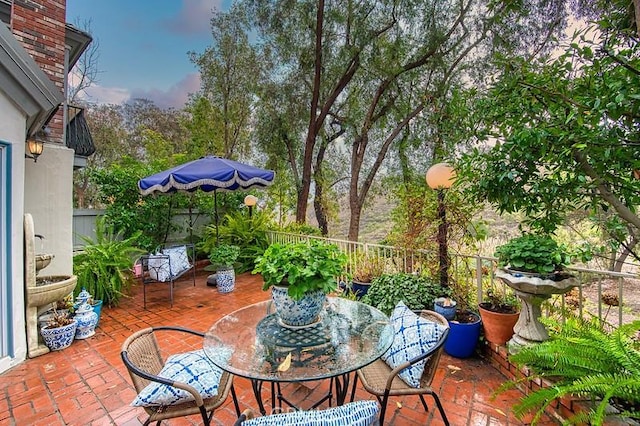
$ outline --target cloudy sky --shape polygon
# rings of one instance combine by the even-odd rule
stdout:
[[[146,98],[152,100],[160,107],[182,107],[190,94],[198,90],[200,82],[198,71],[188,58],[188,51],[202,52],[211,42],[209,22],[213,11],[227,6],[229,0],[67,0],[67,22],[75,24],[90,20],[92,34],[99,43],[98,69],[101,71],[96,85],[88,89],[86,94],[90,102],[119,104],[131,98]]]

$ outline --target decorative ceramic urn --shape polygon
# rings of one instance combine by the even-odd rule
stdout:
[[[75,318],[77,326],[75,337],[77,339],[85,339],[95,334],[95,327],[96,327],[98,318],[92,307],[88,302],[83,302],[76,311]]]

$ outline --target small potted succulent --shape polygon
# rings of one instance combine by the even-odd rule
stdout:
[[[457,302],[450,297],[439,297],[434,300],[434,311],[444,316],[448,321],[453,320],[456,314],[457,308]]]
[[[74,339],[77,326],[77,322],[66,313],[59,312],[55,308],[52,315],[48,320],[46,325],[41,328],[41,334],[46,345],[51,350],[60,350],[70,346]]]
[[[260,273],[264,281],[263,290],[271,289],[275,307],[282,325],[293,327],[306,326],[316,322],[326,299],[327,294],[337,289],[337,278],[343,274],[347,259],[346,255],[335,245],[313,240],[309,242],[288,243],[284,244],[276,243],[269,246],[262,255],[257,258],[253,273]]]
[[[234,263],[237,259],[240,253],[240,249],[238,246],[227,244],[220,244],[213,248],[209,254],[209,259],[216,272],[216,279],[218,291],[221,293],[228,293],[234,290],[235,286],[235,276]]]

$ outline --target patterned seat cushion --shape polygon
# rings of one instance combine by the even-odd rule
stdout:
[[[187,384],[194,387],[205,399],[217,395],[222,371],[211,362],[202,349],[197,351],[183,353],[170,356],[158,376]],[[143,389],[132,402],[131,406],[166,406],[178,404],[194,400],[193,395],[183,390],[156,382],[152,382]]]
[[[380,358],[393,368],[426,352],[436,345],[446,327],[442,325],[421,317],[416,314],[401,301],[396,305],[390,319],[395,331],[394,339],[391,348]],[[426,360],[422,360],[406,368],[399,373],[399,377],[410,386],[416,388],[420,387],[420,379],[424,371]]]
[[[377,420],[379,409],[379,404],[375,401],[357,401],[345,405],[322,410],[297,411],[277,414],[267,416],[259,417],[242,422],[242,426],[347,426],[366,426],[377,424]]]
[[[163,254],[168,255],[170,259],[170,272],[172,277],[175,277],[191,267],[187,253],[186,246],[182,245],[163,249]]]

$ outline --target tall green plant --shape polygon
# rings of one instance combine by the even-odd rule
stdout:
[[[81,253],[74,256],[73,261],[73,272],[79,278],[74,293],[79,293],[83,287],[91,294],[95,300],[103,300],[104,305],[117,306],[121,297],[129,292],[133,279],[131,269],[134,258],[145,252],[134,245],[140,236],[140,230],[130,237],[123,239],[121,234],[114,233],[113,226],[105,224],[105,220],[101,218],[96,221],[96,237],[95,241],[87,237],[82,238],[86,245]]]
[[[253,269],[255,264],[255,259],[263,253],[269,245],[266,234],[271,222],[270,216],[264,212],[259,210],[254,212],[251,217],[241,212],[235,212],[225,215],[223,223],[219,225],[219,243],[234,245],[240,247],[240,253],[238,256],[236,270],[240,273]],[[198,245],[198,249],[208,255],[213,251],[218,244],[216,236],[216,228],[213,224],[208,226],[204,229],[202,241]]]
[[[571,424],[581,424],[602,425],[608,416],[607,409],[609,404],[615,405],[622,410],[614,416],[640,419],[640,342],[637,337],[640,330],[640,320],[624,325],[609,333],[603,330],[596,319],[584,320],[570,316],[563,324],[546,319],[551,329],[551,336],[550,340],[523,348],[520,352],[510,357],[511,361],[520,366],[527,366],[533,373],[522,381],[530,381],[542,378],[551,378],[555,380],[553,386],[542,388],[524,397],[514,408],[514,412],[519,418],[530,412],[535,412],[532,423],[536,423],[550,404],[559,399],[570,395],[591,398],[598,403],[589,411],[579,413],[570,420]],[[497,391],[500,392],[513,386],[521,381],[511,381]]]

